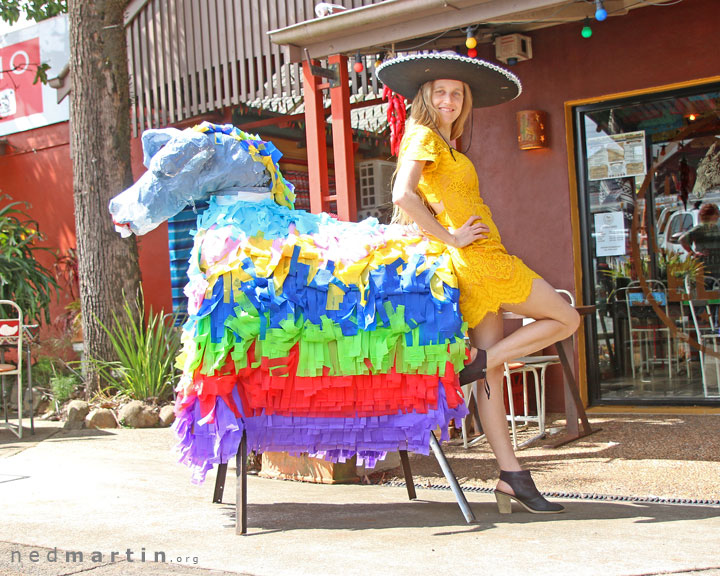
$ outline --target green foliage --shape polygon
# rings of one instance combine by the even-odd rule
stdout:
[[[0,299],[13,300],[22,308],[27,323],[31,323],[44,319],[45,323],[50,323],[49,308],[52,295],[57,296],[57,283],[52,272],[38,261],[37,256],[45,251],[51,253],[49,248],[37,246],[44,238],[38,228],[38,223],[30,218],[20,207],[30,208],[27,203],[12,202],[0,208]]]
[[[133,305],[126,299],[123,306],[123,313],[120,318],[113,312],[112,326],[108,327],[98,321],[110,340],[118,360],[113,361],[97,358],[89,359],[94,369],[114,389],[122,395],[133,399],[144,400],[153,398],[162,400],[170,397],[177,375],[174,365],[176,357],[180,349],[180,331],[160,314],[155,314],[151,308],[146,318],[141,293],[140,297]]]
[[[56,375],[56,371],[55,364],[51,358],[47,356],[40,356],[32,367],[31,370],[33,383],[42,386],[48,386],[52,377]],[[26,367],[24,363],[23,368]]]
[[[10,24],[16,23],[19,19],[22,11],[28,20],[41,21],[67,12],[67,0],[0,0],[0,18]]]
[[[50,380],[50,386],[53,398],[59,405],[71,398],[76,388],[80,383],[77,377],[71,374],[65,375],[60,374],[53,376]]]
[[[666,250],[661,250],[658,262],[658,274],[661,279],[664,279],[671,275],[679,279],[683,279],[687,276],[695,277],[701,268],[701,262],[692,256],[688,256],[673,252],[668,253]]]

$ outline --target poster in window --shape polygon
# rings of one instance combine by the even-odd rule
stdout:
[[[596,257],[615,256],[626,254],[626,243],[623,213],[621,211],[594,213]]]
[[[589,180],[601,180],[605,179],[644,176],[646,171],[645,136],[644,130],[619,134],[606,134],[587,138],[587,152],[588,174]]]

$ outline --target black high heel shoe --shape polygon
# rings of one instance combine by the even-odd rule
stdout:
[[[510,485],[515,494],[509,494],[497,489],[494,492],[497,502],[500,514],[510,514],[512,511],[511,504],[511,500],[514,500],[520,504],[528,511],[532,513],[547,514],[564,512],[564,506],[547,500],[540,494],[535,485],[529,471],[524,470],[522,471],[501,471],[500,476],[500,480],[505,482]]]
[[[466,365],[459,373],[459,380],[461,387],[475,381],[480,380],[485,378],[487,359],[486,351],[478,348],[476,357],[471,363]]]

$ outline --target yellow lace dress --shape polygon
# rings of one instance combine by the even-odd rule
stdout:
[[[502,304],[523,303],[529,296],[533,279],[541,277],[515,256],[508,254],[502,243],[498,230],[492,220],[491,212],[480,196],[478,177],[472,162],[460,152],[453,150],[454,160],[448,146],[439,135],[429,128],[421,125],[409,125],[399,155],[400,164],[404,159],[425,161],[418,189],[427,202],[436,205],[442,202],[443,210],[435,217],[446,229],[459,228],[473,215],[479,216],[490,229],[488,237],[474,242],[463,248],[449,248],[460,291],[459,302],[462,315],[470,328],[477,326],[488,312],[497,313]]]

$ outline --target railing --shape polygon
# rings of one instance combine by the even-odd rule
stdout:
[[[302,110],[302,76],[299,64],[289,62],[286,49],[271,43],[266,32],[314,18],[314,0],[131,0],[125,12],[133,133],[182,121],[243,103],[285,114],[296,113]],[[374,56],[364,58],[365,68],[359,75],[350,69],[351,93],[355,99],[376,98],[379,90],[372,73]],[[375,3],[380,0],[333,0],[333,3],[355,8]]]

